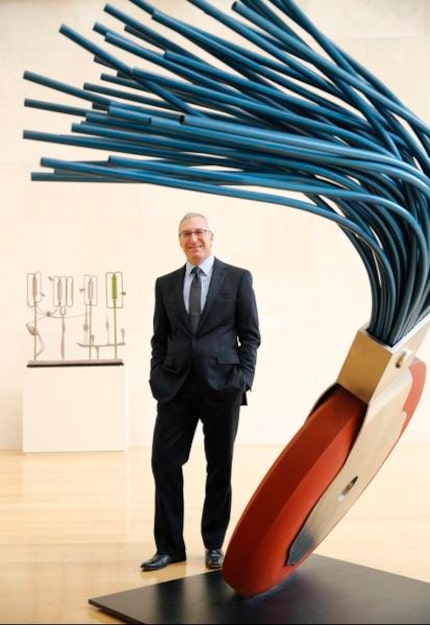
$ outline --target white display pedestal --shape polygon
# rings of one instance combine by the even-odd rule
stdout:
[[[28,363],[25,374],[23,397],[23,452],[58,452],[126,450],[129,446],[128,400],[125,368],[122,360],[98,360],[94,361],[32,361]]]

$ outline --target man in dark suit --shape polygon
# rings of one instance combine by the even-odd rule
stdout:
[[[183,536],[184,517],[183,466],[188,460],[193,439],[198,423],[202,422],[207,473],[204,502],[201,519],[201,534],[205,550],[205,564],[208,569],[221,569],[223,562],[223,545],[231,513],[231,479],[234,444],[238,427],[240,407],[247,403],[246,394],[252,387],[260,338],[258,314],[251,272],[222,262],[212,254],[213,234],[204,215],[197,213],[187,213],[179,223],[179,242],[187,260],[185,266],[158,278],[155,283],[155,302],[151,346],[150,387],[157,404],[157,415],[153,434],[151,463],[155,484],[155,505],[154,534],[156,554],[141,564],[142,571],[152,571],[186,559],[186,549]],[[194,267],[199,267],[197,303],[193,295]]]

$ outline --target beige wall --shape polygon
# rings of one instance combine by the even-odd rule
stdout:
[[[238,442],[246,444],[286,442],[300,426],[319,395],[334,382],[357,330],[366,323],[370,314],[370,290],[364,268],[355,250],[336,226],[317,217],[279,206],[143,185],[75,184],[31,182],[30,172],[38,170],[41,156],[80,158],[79,152],[69,148],[22,140],[23,129],[68,132],[72,120],[66,116],[23,107],[24,97],[65,101],[64,96],[21,79],[25,69],[81,87],[84,81],[96,81],[103,69],[92,61],[92,56],[57,32],[63,22],[102,45],[102,39],[91,30],[95,21],[119,27],[103,10],[104,0],[0,0],[0,126],[1,130],[0,175],[2,198],[0,206],[1,257],[0,270],[2,308],[0,334],[0,449],[21,449],[22,436],[22,387],[27,361],[32,358],[32,340],[24,325],[33,317],[26,303],[26,273],[39,271],[44,275],[73,275],[79,284],[84,273],[103,275],[107,271],[122,271],[127,294],[118,324],[126,330],[126,347],[121,350],[128,375],[132,446],[149,445],[156,408],[147,385],[154,277],[184,263],[176,235],[177,223],[186,210],[200,210],[208,214],[215,237],[214,253],[224,260],[252,270],[260,310],[262,338],[255,384],[248,407],[243,410]],[[430,0],[304,0],[299,4],[324,31],[377,75],[424,120],[430,121]],[[428,386],[405,438],[430,441],[430,392]],[[213,27],[213,23],[184,0],[153,0],[153,4],[181,19]],[[137,17],[143,14],[128,1],[113,0],[112,4]],[[428,337],[417,355],[430,363],[430,343]],[[53,319],[45,335],[56,341]],[[231,3],[223,0],[214,4],[227,10]],[[104,315],[100,306],[100,329],[103,333]]]

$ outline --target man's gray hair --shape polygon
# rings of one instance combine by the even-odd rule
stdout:
[[[179,223],[178,232],[179,235],[180,233],[183,222],[189,219],[196,217],[202,218],[205,222],[206,227],[209,231],[210,230],[207,217],[203,214],[198,212],[187,212],[181,219]]]

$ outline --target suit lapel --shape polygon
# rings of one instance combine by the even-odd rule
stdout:
[[[213,267],[212,275],[207,297],[200,321],[200,323],[203,323],[209,313],[211,307],[217,298],[220,290],[225,278],[226,267],[224,263],[223,263],[217,259],[215,259]]]
[[[180,316],[186,324],[190,324],[189,317],[185,307],[183,292],[183,285],[185,274],[185,266],[177,271],[174,277],[173,291],[176,299]]]

